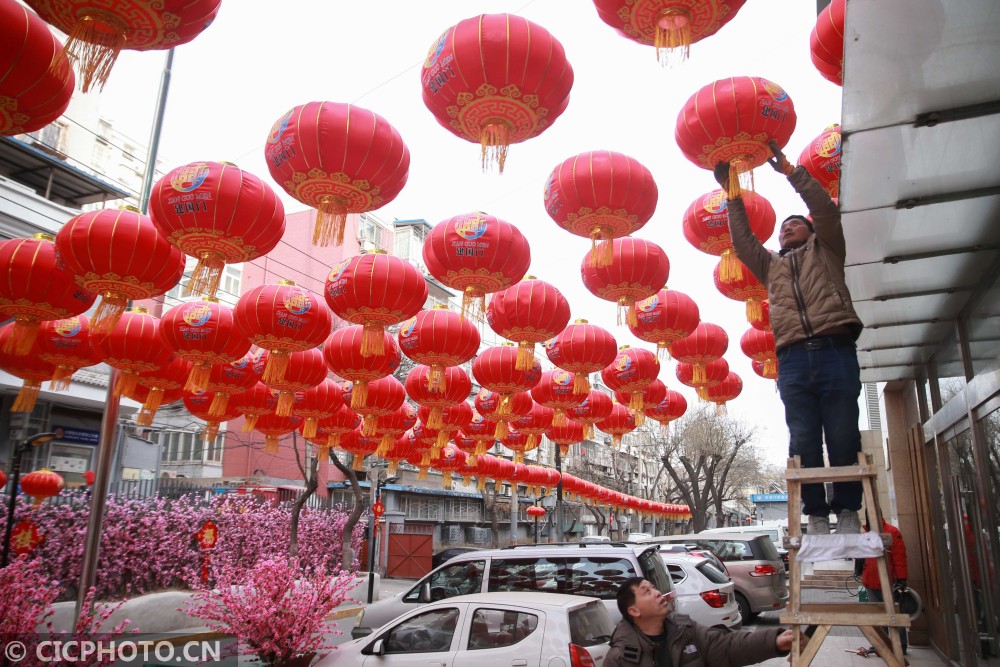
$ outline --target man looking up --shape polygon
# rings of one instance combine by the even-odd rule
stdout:
[[[767,289],[778,363],[778,387],[790,435],[789,456],[799,455],[804,468],[823,467],[823,440],[831,467],[856,465],[862,444],[858,427],[861,382],[855,344],[863,326],[853,307],[845,279],[846,246],[838,206],[802,166],[793,168],[774,141],[769,142],[774,158],[768,161],[775,170],[785,175],[808,208],[812,221],[801,215],[791,215],[782,222],[779,235],[780,252],[767,251],[751,231],[743,202],[739,198],[728,201],[729,228],[736,255]],[[830,511],[838,515],[837,533],[861,533],[861,526],[857,511],[861,506],[862,490],[860,482],[834,482],[832,497],[827,501],[824,484],[802,484],[803,513],[808,516],[808,534],[828,534]],[[721,163],[715,167],[715,178],[725,190],[728,183],[728,166]]]

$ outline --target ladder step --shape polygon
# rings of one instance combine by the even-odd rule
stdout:
[[[900,613],[887,614],[881,603],[847,603],[843,604],[827,603],[825,604],[802,604],[797,614],[787,609],[780,616],[780,623],[795,625],[871,626],[884,626],[909,628],[910,620],[908,615]]]
[[[877,476],[877,471],[873,465],[854,465],[852,466],[805,468],[787,468],[786,473],[786,481],[791,482],[804,482],[809,483],[855,481],[859,481],[865,478],[873,478]]]
[[[782,539],[782,546],[787,550],[793,550],[801,548],[803,539],[806,535],[798,536],[785,535]],[[891,548],[892,540],[892,536],[888,533],[879,533],[884,548]],[[812,535],[813,539],[834,542],[838,536],[833,533],[826,535]],[[837,558],[835,555],[828,560],[833,560]]]

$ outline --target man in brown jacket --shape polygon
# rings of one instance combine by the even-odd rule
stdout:
[[[633,666],[638,667],[739,667],[786,655],[792,644],[792,631],[772,628],[755,632],[733,631],[700,626],[687,616],[673,613],[673,594],[664,595],[647,580],[640,578],[630,578],[619,587],[617,602],[622,617],[611,638],[611,648],[604,661],[603,667]]]
[[[861,383],[855,344],[863,325],[854,310],[845,279],[846,246],[838,206],[802,166],[793,169],[775,142],[771,141],[772,167],[786,176],[807,207],[812,221],[801,215],[791,215],[782,222],[779,238],[781,250],[777,252],[767,250],[751,231],[743,203],[739,198],[728,201],[729,227],[735,254],[768,290],[771,323],[778,357],[778,385],[790,434],[789,456],[800,455],[803,468],[822,467],[824,439],[830,466],[856,465],[861,442],[858,426]],[[858,511],[861,506],[861,482],[836,482],[828,503],[823,484],[802,485],[803,514],[808,515],[809,534],[830,533],[829,513],[838,514],[837,533],[861,533]],[[719,164],[715,170],[716,178],[725,189],[728,179],[728,165]]]

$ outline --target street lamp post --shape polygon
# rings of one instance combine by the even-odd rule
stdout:
[[[379,469],[374,469],[375,478],[372,484],[372,503],[369,516],[369,560],[368,579],[367,604],[373,603],[374,587],[374,578],[378,521],[375,510],[376,506],[380,503],[380,493],[382,486],[396,482],[398,477],[388,477],[384,480],[380,479]]]
[[[24,454],[32,447],[40,445],[62,436],[61,428],[53,432],[48,432],[37,434],[15,444],[12,454],[11,469],[10,493],[4,539],[0,561],[0,568],[7,567],[15,513],[17,492]]]

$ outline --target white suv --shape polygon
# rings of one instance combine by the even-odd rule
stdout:
[[[743,625],[735,594],[735,587],[729,575],[715,565],[709,558],[689,553],[660,553],[677,592],[676,605],[677,612],[688,616],[701,625],[726,629],[738,629]]]

